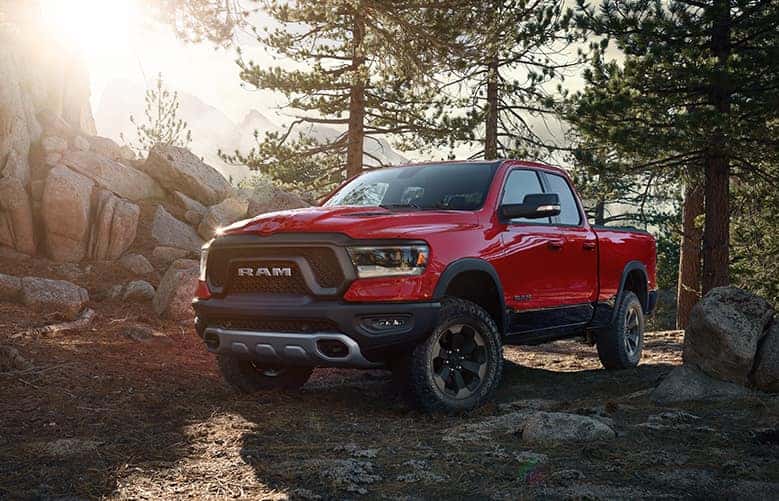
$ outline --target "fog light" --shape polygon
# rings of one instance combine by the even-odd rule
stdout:
[[[388,316],[386,317],[371,317],[363,320],[363,324],[368,330],[377,331],[382,331],[397,330],[405,328],[409,323],[409,316]]]

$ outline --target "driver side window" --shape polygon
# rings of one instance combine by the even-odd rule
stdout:
[[[525,196],[529,194],[538,194],[544,192],[538,173],[532,170],[516,169],[510,172],[505,184],[503,192],[502,204],[522,204]],[[533,219],[525,218],[517,218],[510,220],[513,223],[550,224],[550,217]]]

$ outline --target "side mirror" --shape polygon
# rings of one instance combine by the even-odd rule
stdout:
[[[522,204],[509,204],[501,205],[499,209],[500,214],[504,219],[524,218],[535,219],[555,216],[559,215],[561,210],[558,193],[542,193],[540,194],[529,194],[524,197]]]

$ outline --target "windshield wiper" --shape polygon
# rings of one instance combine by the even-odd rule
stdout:
[[[403,208],[410,208],[420,210],[423,208],[415,203],[408,203],[404,204],[398,203],[393,203],[391,204],[380,204],[379,207],[390,210],[394,209]]]

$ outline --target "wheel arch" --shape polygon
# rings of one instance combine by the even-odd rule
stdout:
[[[641,304],[644,313],[648,314],[650,310],[649,305],[648,275],[646,267],[641,261],[630,261],[625,265],[620,279],[620,283],[616,298],[616,305],[619,305],[625,292],[630,291],[636,294]],[[618,308],[615,307],[613,314],[615,316]]]
[[[433,294],[435,299],[441,299],[448,295],[472,301],[486,310],[493,318],[497,325],[501,335],[505,335],[508,324],[508,320],[503,289],[498,275],[494,267],[487,261],[477,258],[463,258],[449,264],[439,278]],[[481,287],[464,288],[464,284],[481,285]]]

